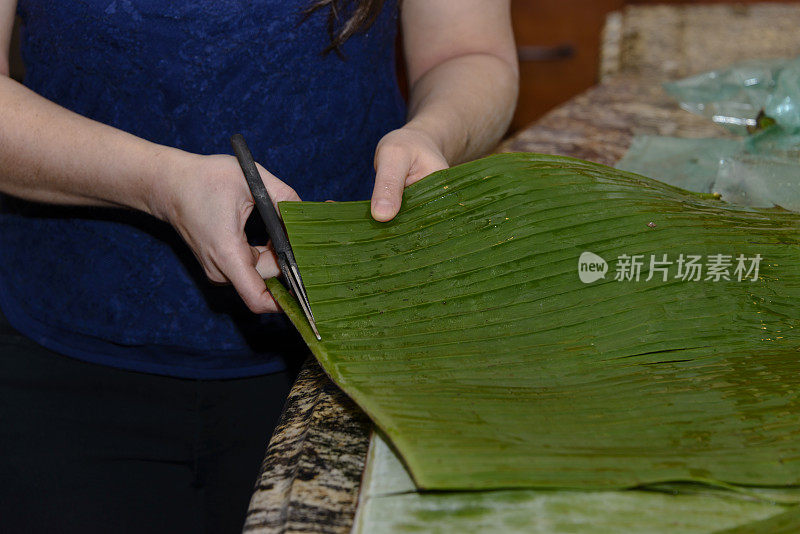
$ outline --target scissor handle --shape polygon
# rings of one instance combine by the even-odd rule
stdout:
[[[276,254],[291,254],[291,248],[281,220],[279,217],[254,161],[251,152],[242,135],[237,133],[230,138],[232,146],[251,192],[258,210],[265,224],[272,243],[273,248]]]

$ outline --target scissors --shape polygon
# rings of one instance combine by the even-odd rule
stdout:
[[[298,300],[305,315],[317,339],[321,340],[299,270],[285,230],[261,177],[251,153],[242,135],[236,134],[231,137],[231,143],[255,202],[257,208],[265,224],[275,252],[281,272]]]

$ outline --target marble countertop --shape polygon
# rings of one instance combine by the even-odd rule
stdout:
[[[269,445],[251,502],[244,531],[248,533],[289,533],[300,532],[345,533],[350,531],[355,514],[361,478],[364,469],[371,428],[368,418],[328,378],[313,358],[308,359],[292,389],[280,423]],[[710,122],[681,110],[661,89],[659,84],[638,77],[621,75],[609,79],[557,108],[529,127],[511,137],[498,148],[499,152],[521,151],[566,155],[612,165],[623,156],[635,134],[651,134],[690,137],[718,137],[726,134]]]

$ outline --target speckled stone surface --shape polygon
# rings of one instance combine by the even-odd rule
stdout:
[[[571,156],[613,166],[624,155],[634,135],[641,134],[688,137],[724,137],[730,135],[706,119],[681,110],[675,101],[664,92],[660,84],[637,76],[618,76],[589,90],[550,112],[530,127],[520,132],[502,144],[499,151],[506,152],[521,151],[538,152]]]
[[[724,67],[738,60],[796,56],[800,54],[800,4],[775,3],[743,4],[732,3],[711,5],[678,5],[630,6],[608,17],[603,34],[600,72],[602,80],[622,74],[661,80],[679,78],[705,71]]]
[[[269,445],[250,505],[244,529],[248,533],[285,533],[304,532],[337,533],[349,532],[355,515],[359,487],[369,443],[370,423],[366,416],[327,376],[315,360],[311,356],[304,365],[291,391],[281,420]]]

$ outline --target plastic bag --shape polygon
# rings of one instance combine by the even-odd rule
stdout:
[[[679,100],[682,109],[705,116],[729,130],[746,137],[739,139],[712,138],[696,139],[650,136],[637,136],[623,159],[617,164],[618,168],[646,175],[672,185],[697,192],[719,194],[724,201],[756,207],[776,206],[800,212],[800,58],[789,60],[745,61],[725,70],[716,70],[664,85],[667,92]]]
[[[800,58],[790,59],[758,60],[745,61],[723,70],[715,70],[664,85],[665,90],[680,102],[682,109],[707,117],[716,123],[737,134],[744,135],[761,128],[760,117],[765,117],[788,129],[800,128]]]
[[[770,207],[777,206],[788,210],[800,212],[800,166],[796,161],[779,158],[770,158],[762,155],[756,156],[745,153],[739,153],[722,159],[712,189],[728,202],[755,207]]]
[[[626,155],[615,165],[619,169],[644,175],[683,189],[704,193],[712,193],[721,161],[743,150],[743,141],[734,139],[692,139],[646,135],[635,137]]]

